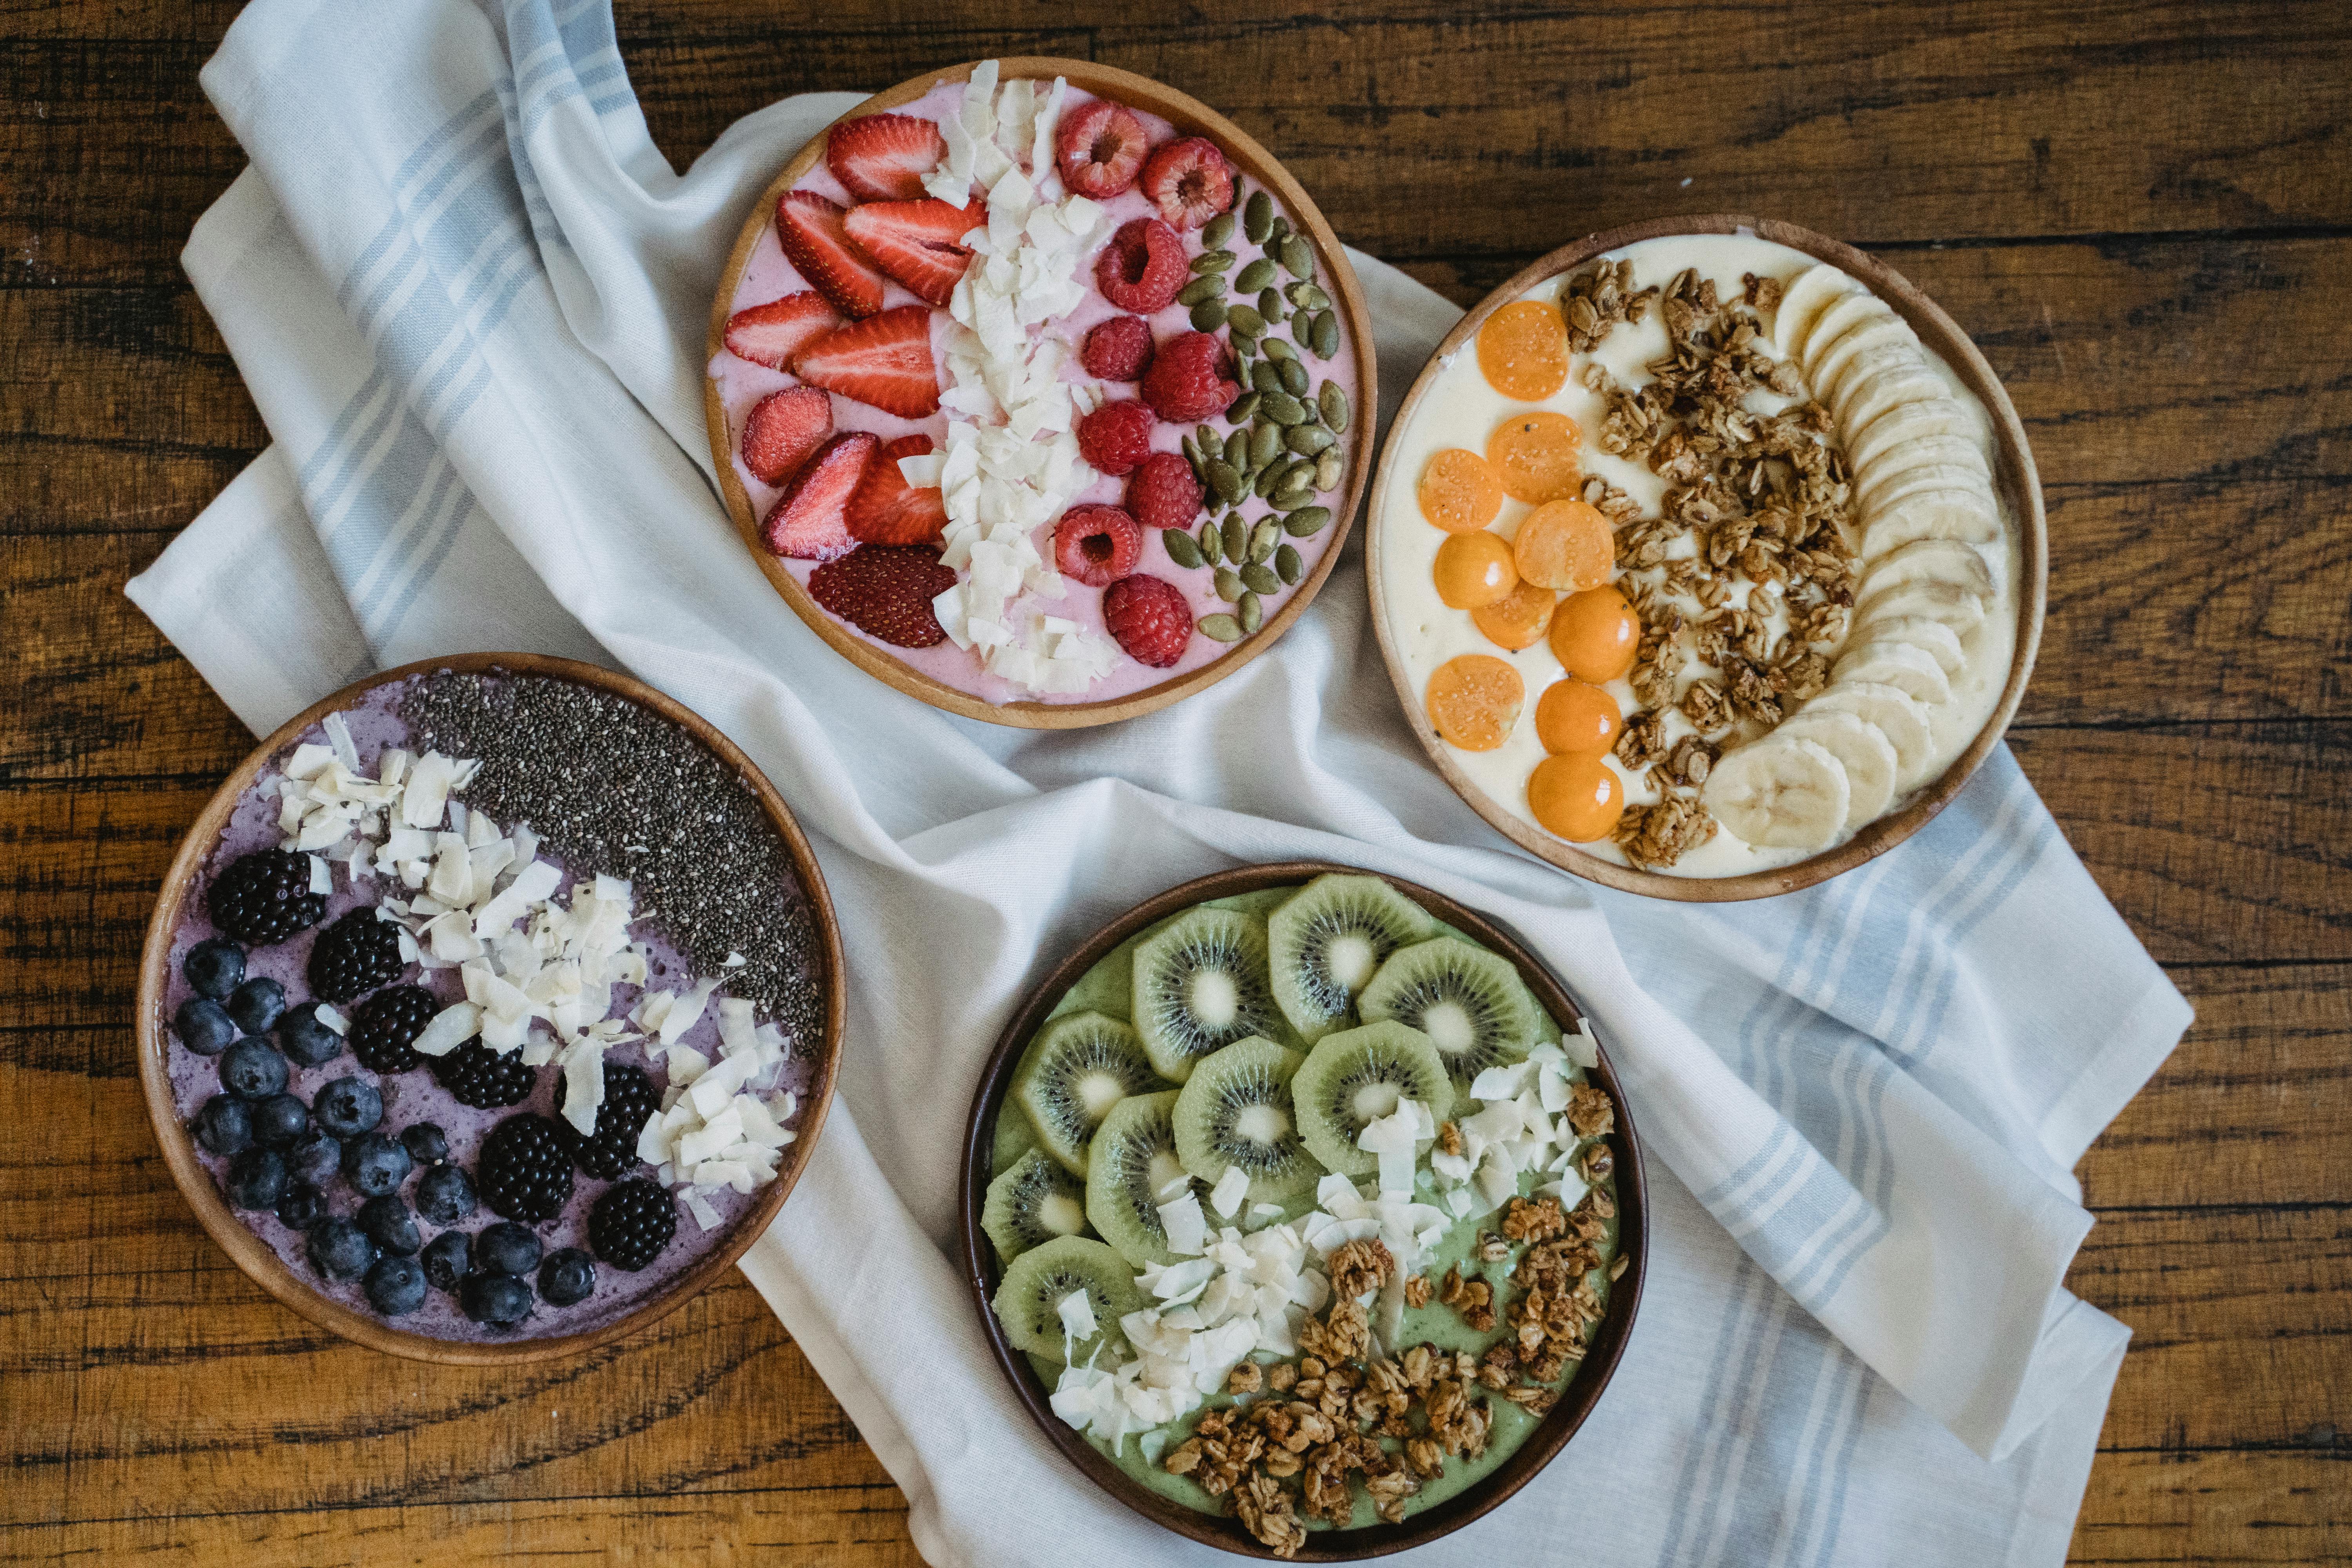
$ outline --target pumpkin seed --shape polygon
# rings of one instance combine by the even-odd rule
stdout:
[[[1260,393],[1278,393],[1283,391],[1277,365],[1270,362],[1264,362],[1252,366],[1252,385]]]
[[[1275,569],[1281,582],[1286,584],[1296,584],[1301,578],[1304,569],[1303,559],[1293,545],[1286,542],[1280,545],[1274,557]]]
[[[1327,451],[1318,459],[1314,472],[1314,484],[1317,490],[1328,491],[1336,487],[1342,474],[1342,464],[1339,451],[1335,448]]]
[[[1318,403],[1324,423],[1336,433],[1344,432],[1348,426],[1350,411],[1348,398],[1343,389],[1335,382],[1327,380],[1318,393]]]
[[[1337,353],[1339,347],[1339,328],[1335,313],[1328,308],[1317,312],[1310,324],[1310,345],[1317,357],[1328,361]]]
[[[1244,634],[1255,634],[1263,624],[1263,607],[1257,594],[1253,591],[1244,591],[1238,605],[1240,627]]]
[[[1276,214],[1273,217],[1264,244],[1269,255],[1276,253],[1281,243],[1291,232],[1290,225],[1286,216]]]
[[[1229,211],[1211,219],[1202,231],[1202,244],[1213,250],[1223,247],[1231,238],[1235,226],[1234,216]]]
[[[1249,559],[1254,563],[1262,563],[1269,559],[1279,542],[1279,527],[1275,519],[1267,518],[1260,521],[1251,531]]]
[[[1221,298],[1224,290],[1223,280],[1214,277],[1196,278],[1179,290],[1175,297],[1177,302],[1189,308],[1207,300]]]
[[[1314,502],[1315,494],[1309,486],[1277,486],[1268,500],[1269,505],[1280,511],[1295,510]]]
[[[1291,510],[1283,519],[1284,529],[1294,538],[1312,537],[1328,524],[1331,514],[1328,508],[1318,505]]]
[[[1252,484],[1253,492],[1261,499],[1270,498],[1278,485],[1284,470],[1280,464],[1270,463],[1259,469]],[[1276,443],[1279,447],[1279,434],[1277,428]]]
[[[1191,270],[1196,274],[1221,274],[1231,269],[1239,258],[1233,251],[1222,249],[1212,249],[1194,258],[1191,264]]]
[[[1302,281],[1290,284],[1285,291],[1286,296],[1298,310],[1311,313],[1329,308],[1332,302],[1329,297],[1321,288],[1311,282]]]
[[[1212,332],[1223,325],[1228,310],[1223,300],[1214,298],[1200,301],[1192,308],[1190,318],[1191,323],[1194,330],[1204,332]]]
[[[1276,278],[1276,263],[1263,257],[1244,267],[1234,279],[1234,285],[1236,291],[1244,293],[1255,293],[1268,287]]]
[[[1227,437],[1223,446],[1224,461],[1238,473],[1249,468],[1249,435],[1246,430],[1237,429]]]
[[[1280,361],[1277,373],[1282,388],[1295,397],[1304,399],[1307,395],[1310,384],[1310,377],[1304,363],[1295,359]]]
[[[1304,424],[1308,417],[1302,403],[1277,385],[1270,389],[1263,389],[1260,407],[1266,416],[1278,425],[1293,426]]]
[[[1226,418],[1236,425],[1248,425],[1255,413],[1261,395],[1253,390],[1245,393],[1228,407]]]
[[[1253,468],[1263,468],[1276,459],[1285,448],[1280,427],[1268,421],[1256,425],[1252,432],[1249,451],[1250,464]],[[1255,399],[1263,395],[1250,394]]]
[[[1294,234],[1282,240],[1278,247],[1278,257],[1284,268],[1300,280],[1312,280],[1315,268],[1313,250],[1303,237]]]
[[[1244,234],[1253,244],[1262,244],[1269,236],[1276,216],[1270,195],[1259,190],[1249,196],[1244,209]]]
[[[1279,592],[1282,585],[1280,580],[1270,567],[1261,563],[1254,563],[1240,569],[1240,575],[1246,587],[1253,593],[1270,595]]]
[[[1330,431],[1316,424],[1300,424],[1288,429],[1286,434],[1286,443],[1289,449],[1307,457],[1318,457],[1332,446],[1335,439]]]
[[[1230,614],[1217,613],[1202,617],[1198,624],[1198,628],[1202,635],[1223,643],[1237,642],[1244,634],[1241,625]]]
[[[1234,342],[1235,372],[1234,378],[1237,384],[1246,389],[1251,385],[1250,375],[1255,362],[1246,351],[1256,344],[1249,342]],[[1227,416],[1230,418],[1230,405]]]
[[[1263,345],[1263,352],[1268,358],[1276,360],[1292,360],[1297,358],[1297,351],[1290,342],[1281,339],[1268,338]]]
[[[1239,473],[1233,466],[1220,458],[1212,458],[1205,463],[1209,487],[1220,498],[1229,503],[1238,501],[1245,492],[1245,487]]]
[[[1222,526],[1222,544],[1224,556],[1228,561],[1237,563],[1244,559],[1247,547],[1247,530],[1237,511],[1226,514]]]
[[[1236,303],[1228,307],[1227,322],[1228,331],[1238,337],[1255,339],[1261,337],[1266,329],[1266,323],[1261,312],[1247,304]]]
[[[1181,442],[1182,454],[1194,473],[1195,479],[1201,479],[1202,470],[1202,459],[1200,447],[1192,436],[1185,436]]]
[[[1172,562],[1181,568],[1195,569],[1204,563],[1200,549],[1189,532],[1181,529],[1164,530],[1161,535],[1163,547]]]
[[[1196,426],[1194,437],[1199,448],[1204,456],[1222,450],[1222,437],[1208,425],[1204,423]]]
[[[1257,306],[1261,315],[1270,323],[1279,323],[1287,319],[1288,313],[1282,303],[1277,290],[1269,286],[1259,293]]]
[[[1212,520],[1202,524],[1197,544],[1198,551],[1203,563],[1210,565],[1216,565],[1222,558],[1221,533],[1215,521]]]
[[[1301,457],[1290,461],[1285,475],[1284,485],[1305,489],[1312,489],[1318,459]]]
[[[1238,574],[1231,568],[1220,567],[1215,573],[1213,580],[1214,591],[1219,597],[1229,604],[1236,601],[1246,589]]]

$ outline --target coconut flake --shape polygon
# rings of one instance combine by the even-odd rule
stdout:
[[[419,1054],[436,1058],[444,1056],[480,1032],[483,1015],[481,1009],[472,1002],[458,1002],[436,1014],[412,1043],[412,1048]]]
[[[1231,1218],[1247,1195],[1249,1185],[1248,1177],[1239,1165],[1229,1165],[1211,1191],[1210,1203],[1221,1216]],[[1280,1211],[1278,1205],[1262,1205],[1273,1208],[1277,1215]]]

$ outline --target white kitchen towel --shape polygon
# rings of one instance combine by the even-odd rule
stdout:
[[[1214,1559],[1112,1505],[1055,1456],[989,1363],[951,1254],[957,1159],[969,1095],[988,1047],[1024,987],[1105,918],[1179,880],[1244,861],[1321,856],[1418,879],[1515,925],[1595,1015],[1652,1155],[1654,1268],[1632,1348],[1583,1436],[1512,1504],[1422,1555],[1465,1564],[1539,1538],[1607,1563],[1975,1565],[2061,1562],[2127,1330],[2063,1291],[2062,1275],[2089,1223],[2069,1167],[2179,1038],[2189,1011],[2094,886],[2005,751],[1933,825],[1898,850],[1807,894],[1705,910],[1612,895],[1519,854],[1446,790],[1405,725],[1369,629],[1360,549],[1280,645],[1213,689],[1144,721],[1061,735],[956,721],[888,690],[831,652],[778,599],[729,524],[711,485],[700,398],[708,302],[746,205],[789,154],[859,95],[803,95],[745,118],[678,176],[649,140],[601,0],[416,0],[392,7],[256,0],[203,77],[252,163],[195,227],[184,262],[245,375],[274,442],[129,592],[257,731],[365,669],[449,651],[532,648],[623,666],[709,716],[756,758],[813,832],[843,921],[853,994],[841,1095],[794,1198],[744,1265],[908,1495],[918,1544],[935,1564]],[[1360,255],[1391,405],[1458,312],[1395,269]]]

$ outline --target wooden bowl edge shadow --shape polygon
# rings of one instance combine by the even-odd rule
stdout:
[[[1220,113],[1173,88],[1118,68],[1054,57],[1001,57],[1002,79],[1066,77],[1075,87],[1150,110],[1182,130],[1214,139],[1243,174],[1275,191],[1307,230],[1324,274],[1319,279],[1346,320],[1358,377],[1347,485],[1333,510],[1330,538],[1316,565],[1256,632],[1200,668],[1122,698],[1079,703],[987,702],[917,670],[835,621],[765,544],[747,491],[733,467],[734,441],[718,386],[706,367],[724,348],[724,330],[741,276],[780,197],[821,158],[827,132],[822,130],[792,158],[754,204],[719,279],[707,333],[703,402],[713,467],[730,519],[760,568],[793,612],[835,651],[870,676],[929,706],[970,719],[1013,728],[1052,730],[1087,728],[1144,716],[1205,689],[1241,669],[1284,636],[1310,605],[1337,565],[1371,483],[1376,459],[1377,355],[1361,288],[1339,238],[1305,189],[1265,147]],[[834,123],[914,102],[941,80],[966,80],[978,60],[929,70],[875,94],[837,117]]]
[[[1325,873],[1367,874],[1361,868],[1319,860],[1240,867],[1194,879],[1154,896],[1105,925],[1037,984],[1008,1021],[980,1077],[967,1129],[960,1177],[959,1238],[964,1271],[992,1352],[1031,1417],[1068,1461],[1124,1505],[1184,1537],[1243,1556],[1274,1559],[1233,1517],[1201,1513],[1141,1488],[1051,1412],[1047,1394],[1024,1355],[1009,1344],[992,1308],[994,1286],[1003,1270],[981,1226],[993,1141],[993,1124],[1023,1048],[1059,997],[1096,963],[1136,931],[1201,901],[1307,881]],[[1601,1333],[1560,1401],[1511,1456],[1484,1479],[1401,1524],[1379,1524],[1344,1531],[1314,1531],[1294,1562],[1359,1562],[1421,1546],[1466,1526],[1514,1497],[1567,1446],[1607,1390],[1633,1331],[1646,1275],[1649,1216],[1641,1145],[1621,1083],[1604,1045],[1596,1076],[1616,1105],[1617,1128],[1609,1137],[1619,1175],[1620,1254],[1630,1261],[1614,1284]],[[1513,963],[1547,1009],[1568,1028],[1585,1015],[1567,988],[1499,921],[1430,889],[1382,873],[1376,874],[1449,923],[1489,943]]]
[[[652,1325],[687,1303],[731,1267],[772,1222],[808,1163],[835,1089],[846,1023],[846,976],[835,911],[811,847],[783,799],[747,755],[709,721],[635,678],[566,658],[524,653],[486,653],[417,660],[366,677],[319,700],[263,739],[225,779],[187,832],[162,883],[142,947],[133,1025],[143,1097],[166,1166],[201,1225],[244,1273],[276,1300],[317,1326],[371,1349],[416,1361],[452,1365],[514,1365],[584,1353]],[[237,1216],[194,1152],[192,1131],[181,1119],[170,1079],[167,1030],[162,1013],[173,936],[199,870],[240,798],[268,762],[306,729],[385,683],[441,671],[537,675],[576,681],[633,700],[679,725],[748,783],[787,847],[819,931],[825,971],[824,1035],[789,1162],[724,1241],[660,1291],[615,1321],[574,1333],[506,1342],[449,1342],[403,1329],[323,1296]]]
[[[2021,702],[2039,649],[2046,606],[2048,556],[2047,520],[2037,469],[2022,425],[2004,387],[1972,341],[1927,295],[1894,268],[1842,241],[1783,221],[1738,215],[1698,215],[1646,220],[1588,236],[1541,257],[1487,294],[1447,333],[1409,387],[1391,422],[1366,506],[1365,550],[1372,627],[1392,685],[1418,740],[1448,784],[1483,818],[1523,849],[1559,868],[1618,890],[1680,902],[1731,902],[1769,897],[1817,885],[1884,854],[1926,826],[1962,789],[2005,732]],[[1724,878],[1678,877],[1613,863],[1543,832],[1505,807],[1456,764],[1429,722],[1390,636],[1380,559],[1382,529],[1399,440],[1443,366],[1501,305],[1601,253],[1657,237],[1732,234],[1744,230],[1838,267],[1867,284],[1940,355],[1990,414],[1995,435],[1995,468],[2021,531],[2017,640],[2003,691],[1978,734],[1948,768],[1903,809],[1867,825],[1843,845],[1783,867]]]

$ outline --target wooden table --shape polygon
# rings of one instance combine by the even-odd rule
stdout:
[[[620,33],[657,142],[682,166],[734,118],[792,91],[881,85],[936,64],[993,53],[1088,56],[1161,78],[1220,107],[1287,161],[1345,237],[1467,302],[1533,256],[1579,233],[1668,211],[1756,210],[1853,238],[1916,279],[1977,337],[2026,418],[2046,483],[2053,542],[2048,640],[2011,742],[2074,847],[2200,1012],[2189,1039],[2081,1166],[2095,1227],[2069,1283],[2135,1329],[2074,1539],[2081,1563],[2352,1560],[2352,12],[2340,4],[2215,5],[2150,0],[1819,8],[1553,6],[1384,0],[1290,18],[1282,4],[998,4],[628,0]],[[0,1410],[14,1466],[0,1488],[0,1552],[11,1560],[241,1563],[605,1560],[912,1563],[901,1497],[772,1316],[740,1279],[588,1363],[497,1374],[415,1365],[347,1347],[269,1301],[201,1235],[167,1178],[141,1110],[126,1021],[141,926],[175,839],[251,739],[120,592],[267,440],[243,385],[175,262],[194,220],[244,163],[196,84],[235,8],[217,0],[21,0],[0,12],[0,550],[5,550],[0,1013]]]

